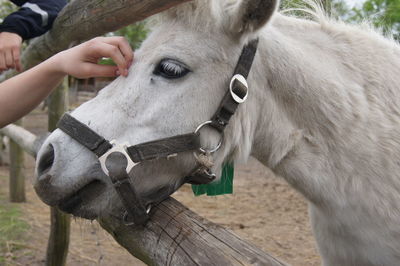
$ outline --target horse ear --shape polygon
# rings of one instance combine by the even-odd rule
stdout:
[[[253,32],[259,29],[267,23],[275,12],[279,4],[279,0],[241,0],[232,5],[228,7],[230,12],[228,22],[229,30],[235,35],[249,33]]]

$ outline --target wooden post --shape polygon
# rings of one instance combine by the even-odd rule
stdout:
[[[63,213],[56,208],[51,207],[51,226],[46,258],[46,266],[61,266],[65,265],[68,253],[69,240],[70,236],[70,215]],[[63,113],[67,110],[68,104],[68,96],[67,77],[64,80],[50,96],[48,110],[48,130],[51,132],[56,129],[56,125]]]
[[[4,138],[3,134],[0,133],[0,166],[5,165],[4,159],[5,145],[3,139]]]
[[[10,165],[9,164],[9,154],[7,152],[6,146],[4,142],[4,138],[3,134],[0,134],[0,166]]]
[[[9,184],[9,196],[10,202],[20,203],[26,201],[25,190],[25,186],[24,163],[24,151],[17,143],[10,139],[10,158],[9,175],[10,179]],[[17,125],[22,125],[22,119],[16,122]]]

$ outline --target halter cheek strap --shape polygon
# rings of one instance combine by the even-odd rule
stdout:
[[[134,223],[140,225],[145,223],[149,219],[148,212],[140,198],[137,193],[135,188],[131,184],[129,180],[129,176],[126,169],[128,163],[127,158],[124,154],[117,152],[112,152],[106,159],[105,164],[114,187],[122,201],[124,206],[126,209],[126,214],[124,214],[124,220],[126,220],[126,215],[130,214]]]

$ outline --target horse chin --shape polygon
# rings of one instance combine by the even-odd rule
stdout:
[[[106,189],[107,185],[99,180],[94,180],[82,188],[73,194],[61,200],[57,206],[61,211],[71,214],[75,216],[91,220],[93,220],[97,218],[100,211],[101,203],[101,199],[105,192],[106,194]]]
[[[143,202],[142,203],[146,206],[159,203],[166,199],[171,195],[177,191],[183,184],[183,182],[176,182],[176,183],[160,187],[155,187],[150,190],[140,194]]]
[[[77,217],[92,220],[99,218],[104,211],[105,207],[112,203],[113,206],[113,210],[115,214],[122,213],[124,208],[120,199],[115,193],[111,193],[106,190],[109,189],[106,184],[99,180],[95,180],[86,185],[78,191],[60,201],[56,206],[62,211]],[[139,196],[143,204],[146,206],[154,205],[166,199],[178,189],[184,182],[176,182],[176,183],[164,186],[156,187],[150,189],[144,192],[139,192]]]
[[[70,214],[75,217],[81,218],[89,220],[96,220],[99,216],[97,212],[90,211],[86,210],[78,209],[77,210],[71,213],[64,211],[63,212]]]

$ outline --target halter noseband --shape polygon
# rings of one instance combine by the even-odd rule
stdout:
[[[136,166],[144,161],[174,156],[182,152],[192,151],[202,154],[211,154],[217,151],[222,145],[224,129],[228,124],[231,117],[235,112],[239,104],[243,103],[247,99],[248,93],[248,85],[246,80],[250,71],[257,50],[258,42],[258,38],[251,41],[243,48],[229,85],[229,89],[224,96],[216,112],[211,119],[199,125],[196,130],[192,133],[165,138],[132,146],[128,146],[128,144],[119,144],[115,141],[109,141],[96,133],[86,125],[80,122],[67,113],[65,113],[58,123],[57,127],[72,138],[95,154],[99,159],[103,171],[111,180],[126,209],[123,219],[126,225],[144,225],[149,218],[150,206],[144,206],[134,187],[131,184],[129,180],[129,172]],[[207,184],[211,182],[215,179],[215,174],[212,173],[210,167],[199,165],[185,178],[186,183],[199,184]],[[200,130],[206,126],[210,126],[216,129],[222,137],[217,146],[211,149],[202,148],[200,144]]]

